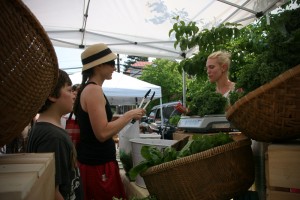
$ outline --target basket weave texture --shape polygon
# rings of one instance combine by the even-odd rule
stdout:
[[[144,178],[148,191],[151,195],[155,195],[160,200],[182,200],[186,199],[193,200],[226,200],[246,192],[253,183],[255,175],[254,172],[254,164],[250,139],[234,142],[210,149],[209,150],[178,159],[173,161],[164,163],[150,168],[145,172],[140,175]]]
[[[37,19],[25,5],[19,0],[0,0],[0,41],[1,45],[0,62],[1,63],[0,72],[0,147],[11,142],[17,136],[18,136],[36,114],[50,93],[57,80],[58,72],[58,64],[56,55],[52,44],[45,31]]]
[[[242,133],[255,140],[265,142],[273,142],[292,139],[300,138],[300,64],[295,67],[286,71],[274,79],[269,83],[263,85],[240,99],[232,106],[228,110],[226,114],[227,119]]]

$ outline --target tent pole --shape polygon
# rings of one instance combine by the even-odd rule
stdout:
[[[120,72],[120,58],[118,53],[117,55],[117,72],[121,73]]]
[[[183,96],[182,103],[185,108],[186,106],[186,79],[185,72],[183,69],[182,73],[183,87]]]
[[[164,130],[164,119],[163,114],[162,101],[162,97],[160,97],[160,106],[161,110],[160,108],[161,122],[161,130]],[[162,131],[162,139],[164,139],[164,131]]]
[[[182,103],[185,108],[186,106],[186,78],[184,69],[182,69],[182,78],[183,84],[182,82],[183,86],[182,84],[183,92],[182,90],[183,94]],[[186,57],[186,53],[182,53],[181,55],[183,58],[184,60]]]

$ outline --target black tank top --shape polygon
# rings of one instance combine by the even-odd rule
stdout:
[[[115,144],[112,138],[109,139],[104,142],[98,141],[94,134],[90,121],[88,113],[83,110],[80,103],[79,104],[78,114],[76,116],[78,123],[80,127],[80,142],[77,151],[78,161],[84,164],[91,165],[96,165],[103,164],[112,160],[116,160],[116,151]],[[111,110],[110,105],[105,95],[106,103],[105,108],[108,122],[111,122],[113,114]],[[88,82],[85,86],[89,84],[97,84],[93,82]]]

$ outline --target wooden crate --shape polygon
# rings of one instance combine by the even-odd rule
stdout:
[[[300,167],[300,143],[292,143],[290,144],[272,144],[268,146],[267,154],[268,170],[268,185],[272,187],[295,188],[300,188],[300,175],[299,171]]]
[[[293,200],[300,200],[300,193],[291,193],[289,188],[300,188],[300,175],[299,171],[300,167],[300,142],[295,141],[291,143],[285,144],[272,144],[268,145],[266,156],[266,169],[265,167],[266,175],[267,196],[267,200],[280,200],[284,199]]]
[[[28,153],[24,154],[4,154],[0,155],[0,200],[31,200],[35,199],[50,200],[54,200],[55,188],[55,162],[53,153],[40,153],[36,154],[32,153]]]
[[[299,200],[300,198],[300,194],[298,193],[294,193],[281,191],[271,190],[268,189],[267,192],[267,200]]]

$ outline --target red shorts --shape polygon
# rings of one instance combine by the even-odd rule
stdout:
[[[82,180],[83,187],[84,193],[84,200],[112,200],[113,196],[119,199],[122,198],[123,200],[127,199],[122,181],[120,176],[119,169],[117,161],[112,161],[102,165],[98,165],[94,166],[82,164],[78,162],[79,167]]]

